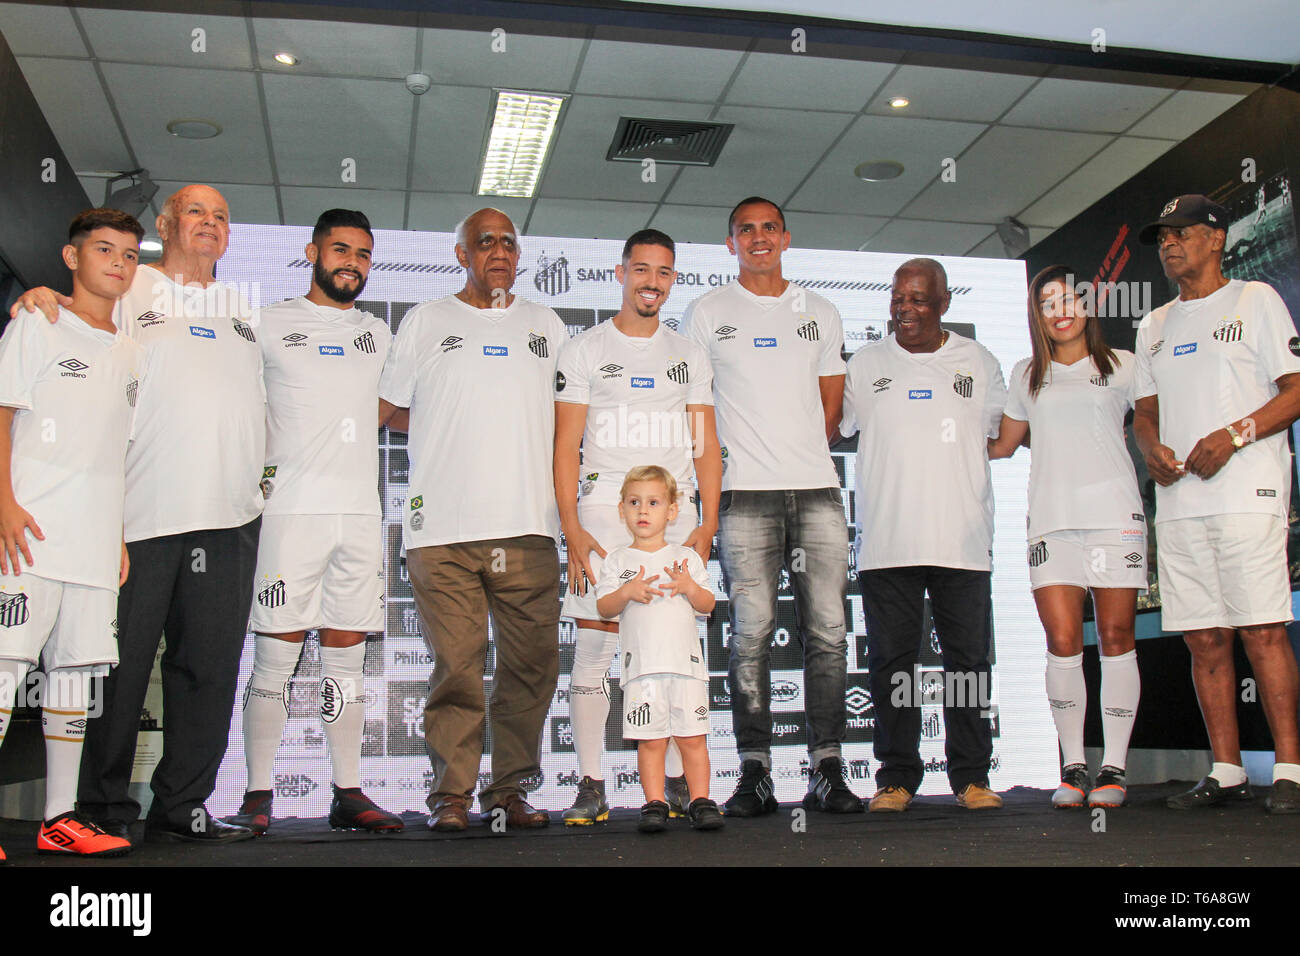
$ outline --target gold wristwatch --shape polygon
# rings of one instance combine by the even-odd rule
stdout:
[[[1231,437],[1232,443],[1235,449],[1239,449],[1243,447],[1245,443],[1243,438],[1231,424],[1224,426],[1224,427]]]

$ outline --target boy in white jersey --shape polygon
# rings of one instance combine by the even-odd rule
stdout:
[[[1089,315],[1070,266],[1058,265],[1041,270],[1029,284],[1029,319],[1033,356],[1015,365],[999,435],[988,443],[989,459],[1009,457],[1031,433],[1033,442],[1029,487],[1028,558],[1033,594],[1048,642],[1046,689],[1062,752],[1061,783],[1051,800],[1056,808],[1113,807],[1124,804],[1126,755],[1140,693],[1134,629],[1137,591],[1147,587],[1145,517],[1133,465],[1124,437],[1124,419],[1133,404],[1134,359],[1131,352],[1107,349],[1099,321]],[[1100,698],[1104,751],[1095,789],[1090,786],[1084,751],[1084,727],[1087,699],[1083,667],[1083,606],[1089,589],[1092,593],[1102,676]]]
[[[103,677],[117,661],[116,595],[129,570],[122,534],[126,449],[130,438],[142,366],[139,348],[113,323],[113,310],[135,275],[143,230],[134,218],[117,210],[92,208],[73,219],[62,257],[73,275],[73,293],[54,325],[35,312],[21,312],[7,325],[0,348],[0,576],[0,744],[5,736],[18,690],[30,669],[43,660],[46,678],[42,701],[47,771],[44,822],[37,839],[38,853],[117,857],[131,850],[129,841],[106,833],[77,811],[75,803],[87,717],[99,717]]]
[[[1300,737],[1297,733],[1298,672],[1284,626],[1293,619],[1286,549],[1291,462],[1285,431],[1300,415],[1300,338],[1283,300],[1267,284],[1228,279],[1221,270],[1229,218],[1226,209],[1201,195],[1189,194],[1172,199],[1138,237],[1144,244],[1155,242],[1166,276],[1177,283],[1180,297],[1150,312],[1137,329],[1135,436],[1157,487],[1157,555],[1164,631],[1182,631],[1192,657],[1193,681],[1213,754],[1213,767],[1194,789],[1166,800],[1171,809],[1193,809],[1253,799],[1240,753],[1233,643],[1238,633],[1252,666],[1275,747],[1272,791],[1266,806],[1273,813],[1300,813]]]
[[[661,466],[640,466],[628,471],[622,486],[619,511],[634,541],[607,554],[596,589],[597,609],[603,618],[620,618],[623,656],[624,738],[638,740],[638,771],[646,799],[637,828],[642,832],[663,831],[670,813],[665,798],[665,756],[670,736],[677,744],[692,799],[686,812],[695,828],[714,831],[724,824],[717,806],[708,796],[710,770],[707,746],[708,716],[708,673],[695,615],[710,613],[716,602],[703,561],[693,549],[666,543],[664,532],[678,511],[676,480]],[[667,582],[656,587],[661,566]]]
[[[304,255],[314,268],[308,294],[261,310],[258,331],[264,358],[267,395],[267,446],[262,488],[266,498],[250,625],[256,633],[254,668],[244,695],[243,732],[249,783],[239,813],[229,821],[265,834],[271,822],[273,761],[286,724],[289,687],[308,629],[318,630],[321,656],[320,713],[331,756],[333,796],[329,817],[330,826],[381,832],[402,830],[401,819],[378,808],[360,789],[359,763],[365,717],[364,666],[366,633],[383,631],[382,511],[378,497],[378,432],[369,428],[377,409],[379,380],[392,340],[386,322],[353,307],[365,286],[372,258],[373,236],[367,217],[358,211],[331,208],[319,217]]]
[[[664,233],[647,228],[628,238],[616,273],[623,284],[623,306],[615,316],[567,342],[561,354],[555,383],[556,413],[555,485],[561,521],[569,551],[569,582],[561,615],[576,619],[577,637],[570,683],[570,712],[581,779],[575,801],[564,814],[565,825],[587,825],[608,817],[600,759],[609,704],[606,673],[617,648],[618,622],[599,619],[594,591],[606,550],[632,541],[618,510],[623,477],[630,468],[649,461],[665,467],[683,491],[676,518],[666,532],[670,541],[691,547],[707,562],[715,529],[722,465],[714,424],[711,368],[704,349],[663,325],[658,314],[675,281],[673,240]],[[667,758],[669,803],[674,815],[683,814],[690,799],[676,747],[670,743]],[[702,518],[696,526],[694,480],[699,483]]]

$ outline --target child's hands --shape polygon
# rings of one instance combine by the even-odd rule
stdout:
[[[644,604],[647,604],[656,597],[662,596],[663,592],[651,584],[659,579],[659,575],[645,577],[645,568],[641,567],[634,578],[629,579],[620,589],[629,600]]]
[[[44,535],[32,516],[11,498],[8,502],[0,503],[0,574],[6,575],[11,573],[16,576],[21,573],[19,553],[26,559],[27,566],[31,567],[33,563],[25,531],[30,528],[37,540],[44,540]]]
[[[685,561],[673,563],[671,568],[665,566],[664,570],[671,581],[665,587],[667,596],[674,596],[681,595],[689,598],[698,586],[694,580]]]

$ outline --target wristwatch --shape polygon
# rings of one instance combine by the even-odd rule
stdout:
[[[1243,438],[1231,424],[1224,426],[1231,438],[1234,449],[1239,449],[1243,447],[1245,443]]]

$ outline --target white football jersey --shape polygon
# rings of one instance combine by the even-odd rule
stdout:
[[[987,438],[997,435],[1007,394],[999,364],[988,348],[952,332],[936,352],[913,354],[899,346],[894,335],[861,348],[849,361],[841,432],[848,438],[860,430],[856,462],[857,568],[861,570],[920,565],[990,571],[994,505],[987,455]]]
[[[1277,378],[1300,371],[1300,339],[1288,310],[1278,294],[1265,283],[1233,280],[1205,298],[1186,301],[1176,299],[1151,311],[1139,325],[1136,347],[1136,398],[1158,396],[1160,440],[1183,462],[1201,438],[1256,411],[1278,394]],[[1287,516],[1290,490],[1290,452],[1284,431],[1238,449],[1209,481],[1188,474],[1168,487],[1157,486],[1157,522],[1219,514],[1261,512]]]
[[[410,466],[409,496],[404,512],[404,540],[407,548],[538,534],[558,539],[559,527],[553,483],[554,385],[557,357],[568,333],[555,311],[516,296],[507,309],[477,309],[452,296],[418,305],[401,322],[380,385],[380,398],[410,410],[409,454]]]
[[[1052,362],[1036,398],[1029,394],[1030,358],[1017,363],[1011,375],[1005,413],[1010,418],[1029,423],[1032,447],[1028,497],[1028,536],[1035,537],[1059,530],[1124,529],[1146,525],[1133,462],[1126,443],[1123,420],[1133,404],[1134,356],[1130,351],[1113,350],[1117,360],[1110,376],[1101,376],[1090,356],[1069,365]]]
[[[621,651],[622,681],[628,681],[647,674],[677,674],[708,680],[708,669],[697,625],[696,613],[686,596],[680,595],[653,597],[649,603],[628,602],[618,620]],[[711,588],[708,574],[703,562],[695,551],[680,545],[669,544],[656,552],[647,552],[628,545],[611,551],[605,559],[596,588],[597,600],[614,592],[643,568],[646,579],[659,575],[652,587],[661,588],[671,580],[665,570],[677,562],[685,562],[692,578],[703,588]]]
[[[693,440],[686,405],[713,405],[711,365],[703,348],[660,323],[652,337],[635,339],[619,331],[611,318],[567,341],[560,355],[555,385],[555,400],[588,405],[582,448],[582,472],[621,480],[628,470],[638,466],[654,464],[664,466],[682,486],[694,482]]]
[[[734,281],[691,302],[682,321],[682,333],[705,348],[713,367],[717,425],[724,466],[722,490],[785,490],[839,486],[839,479],[828,448],[819,377],[844,375],[842,319],[831,302],[790,282],[780,297],[759,297]]]
[[[266,497],[265,514],[340,514],[381,515],[378,493],[378,430],[376,426],[380,376],[393,339],[386,322],[357,309],[319,306],[301,297],[261,309],[257,333],[264,359],[267,400],[267,445],[261,486]]]
[[[148,389],[141,393],[136,416],[134,441],[128,451],[125,531],[128,542],[191,531],[238,527],[258,517],[264,499],[259,487],[265,449],[266,412],[261,353],[252,324],[253,310],[236,287],[218,282],[205,287],[180,285],[151,267],[141,266],[118,307],[118,327],[126,330],[144,350]]]
[[[11,479],[16,501],[33,516],[45,537],[42,541],[27,533],[33,563],[30,572],[46,579],[117,591],[121,556],[125,486],[125,460],[135,409],[147,386],[140,385],[144,364],[141,349],[121,331],[114,334],[93,328],[67,309],[60,308],[57,322],[51,325],[42,314],[22,312],[9,323],[0,342],[0,404],[16,408],[12,430]]]

